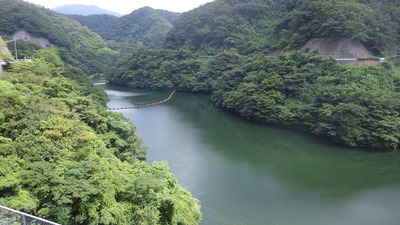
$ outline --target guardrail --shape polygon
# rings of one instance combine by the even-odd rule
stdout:
[[[25,213],[12,209],[2,206],[0,206],[0,224],[15,225],[61,225],[57,223],[56,223]]]

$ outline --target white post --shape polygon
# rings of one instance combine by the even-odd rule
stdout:
[[[13,39],[13,40],[6,41],[8,40],[5,41],[7,49],[8,47],[8,43],[10,42],[14,42],[15,54],[15,59],[17,62],[18,58],[17,50],[16,41],[15,35]]]
[[[17,62],[18,60],[17,47],[16,39],[14,35],[15,52],[15,56],[17,58],[15,58]]]

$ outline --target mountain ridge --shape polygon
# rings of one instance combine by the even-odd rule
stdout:
[[[156,48],[162,45],[168,32],[181,14],[164,10],[154,9],[150,7],[143,7],[133,11],[129,14],[118,18],[107,15],[91,15],[87,16],[75,15],[67,15],[71,18],[76,20],[93,31],[100,35],[103,39],[107,41],[110,47],[114,49],[118,49],[127,44],[131,44],[142,45],[151,48]]]
[[[60,55],[70,64],[80,68],[89,74],[93,74],[103,70],[104,66],[104,55],[108,55],[112,54],[108,48],[107,43],[97,34],[91,31],[86,27],[82,26],[80,23],[54,11],[20,0],[0,0],[1,7],[0,8],[0,34],[9,39],[13,39],[12,35],[14,35],[19,31],[24,30],[34,37],[47,39],[52,44],[59,47],[59,51],[64,53]],[[24,45],[31,49],[31,44],[27,42],[17,41],[19,50]]]
[[[99,7],[95,5],[74,4],[66,4],[68,5],[64,5],[51,9],[59,13],[67,15],[81,15],[85,16],[101,14],[105,14],[114,16],[119,17],[123,16],[122,14],[105,9]]]

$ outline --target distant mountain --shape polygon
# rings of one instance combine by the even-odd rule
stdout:
[[[72,5],[65,5],[54,8],[52,9],[55,11],[62,14],[69,15],[81,15],[86,16],[100,14],[105,14],[120,17],[123,15],[121,14],[107,10],[100,8],[94,5],[88,6],[89,5],[78,4],[74,4]]]
[[[180,17],[181,13],[176,13],[163,10],[159,10],[148,7],[144,7],[134,11],[129,14],[119,18],[107,15],[93,15],[87,16],[73,15],[69,15],[69,17],[76,20],[101,36],[106,40],[111,48],[117,49],[126,44],[130,43],[134,43],[151,48],[159,47],[164,41],[167,33],[173,26],[176,20]]]

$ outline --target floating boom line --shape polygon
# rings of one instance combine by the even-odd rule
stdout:
[[[141,108],[153,106],[164,103],[170,100],[170,99],[176,91],[175,89],[169,96],[169,97],[161,101],[159,101],[154,103],[146,104],[135,106],[128,107],[112,108],[107,108],[107,110],[113,111],[118,110],[133,109],[137,108]]]

